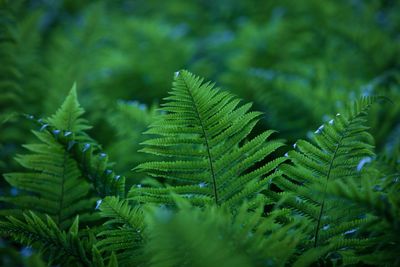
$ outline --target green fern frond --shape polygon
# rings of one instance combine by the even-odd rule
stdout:
[[[108,226],[119,224],[125,225],[135,229],[140,230],[139,231],[143,229],[143,216],[139,208],[137,207],[134,208],[129,205],[128,201],[124,200],[121,200],[117,197],[107,197],[103,199],[99,208],[101,212],[101,216],[110,219],[104,224]]]
[[[93,244],[88,240],[80,240],[78,233],[78,225],[79,221],[77,216],[67,233],[61,230],[60,230],[54,221],[47,215],[45,221],[31,211],[30,213],[24,214],[24,220],[20,220],[13,217],[8,217],[6,221],[0,221],[0,232],[2,236],[8,236],[14,240],[22,244],[35,247],[41,250],[42,253],[48,256],[48,261],[54,264],[60,264],[80,266],[97,266],[92,263],[91,251]]]
[[[329,197],[336,201],[341,201],[350,206],[357,207],[365,210],[366,214],[371,217],[368,221],[360,225],[358,229],[366,231],[371,238],[370,242],[361,247],[356,255],[349,259],[345,259],[350,263],[354,262],[358,263],[362,262],[367,264],[376,265],[381,265],[386,264],[389,266],[398,266],[400,262],[395,255],[397,255],[400,248],[400,198],[398,193],[400,189],[399,177],[387,176],[382,177],[380,172],[372,167],[368,170],[364,171],[360,182],[352,180],[346,182],[338,181],[330,184],[327,189],[327,193]],[[369,256],[372,250],[374,257]]]
[[[84,112],[83,108],[79,104],[76,92],[76,85],[74,84],[73,88],[65,101],[58,111],[50,118],[47,121],[39,120],[37,122],[43,130],[53,134],[55,139],[60,143],[69,154],[76,162],[82,174],[93,186],[98,195],[102,198],[109,195],[125,196],[125,177],[116,174],[109,168],[108,155],[100,151],[101,147],[92,139],[87,135],[85,131],[91,128],[86,120],[81,117]],[[71,124],[71,128],[66,126]]]
[[[80,117],[85,113],[83,109],[80,105],[78,101],[76,89],[76,84],[74,84],[70,92],[64,102],[55,114],[48,119],[49,124],[55,128],[62,131],[68,131],[77,133],[82,132],[91,128],[86,120]]]
[[[110,195],[124,197],[125,195],[125,177],[121,175],[116,174],[108,160],[108,155],[95,148],[99,146],[94,142],[88,143],[78,143],[78,141],[68,139],[70,141],[63,143],[66,150],[73,144],[70,150],[71,156],[77,161],[79,169],[81,170],[82,174],[93,186],[98,196],[102,198]]]
[[[74,86],[62,106],[53,116],[46,120],[40,119],[34,121],[40,125],[40,131],[34,131],[35,136],[43,143],[23,146],[33,154],[19,155],[17,159],[21,166],[32,171],[27,173],[13,173],[5,174],[5,178],[9,184],[20,190],[27,192],[14,197],[5,197],[1,200],[11,203],[20,209],[29,209],[48,214],[64,229],[70,225],[72,218],[79,213],[82,221],[96,220],[99,216],[91,215],[94,211],[95,203],[98,197],[102,198],[108,195],[125,196],[125,178],[115,174],[109,167],[108,158],[105,153],[96,153],[94,147],[100,147],[83,131],[91,128],[81,116],[84,112],[77,101],[76,87]]]
[[[252,139],[248,140],[249,136],[256,124],[261,113],[257,112],[250,112],[251,104],[239,105],[241,101],[229,93],[216,88],[210,82],[204,83],[202,79],[186,71],[177,72],[172,90],[161,110],[166,113],[150,126],[149,130],[144,133],[160,136],[143,142],[145,146],[141,151],[159,156],[162,160],[143,163],[136,167],[137,170],[146,172],[153,177],[165,178],[179,184],[173,187],[159,188],[132,187],[129,193],[129,198],[141,202],[151,202],[172,203],[171,191],[187,198],[193,203],[200,205],[212,203],[220,204],[235,205],[246,199],[255,195],[264,188],[272,178],[278,176],[273,170],[286,159],[278,158],[266,164],[260,164],[269,155],[283,144],[278,141],[266,141],[274,131],[266,131]]]
[[[19,173],[10,173],[4,175],[8,183],[19,190],[23,190],[23,193],[13,197],[5,197],[1,199],[9,203],[21,210],[28,209],[38,212],[49,214],[63,230],[68,228],[77,214],[80,214],[83,221],[96,219],[96,216],[90,216],[94,211],[96,199],[92,192],[90,184],[84,180],[76,162],[71,156],[68,150],[60,143],[58,139],[60,135],[66,136],[73,135],[72,130],[77,130],[76,136],[85,136],[81,130],[89,128],[84,120],[79,117],[83,112],[77,101],[76,92],[74,87],[57,113],[48,120],[48,124],[54,124],[52,132],[42,127],[42,131],[33,131],[34,134],[42,143],[25,145],[25,148],[29,150],[31,154],[20,155],[16,158],[20,165],[29,170],[29,172]]]
[[[107,251],[113,251],[118,259],[119,263],[125,266],[129,266],[136,265],[140,260],[142,252],[143,241],[144,219],[142,211],[137,207],[132,208],[126,200],[121,200],[116,197],[106,197],[102,202],[99,208],[101,216],[108,219],[104,224],[105,229],[97,235],[100,240],[95,244],[102,252]]]
[[[281,211],[272,212],[268,217],[262,216],[264,207],[260,206],[253,211],[249,211],[249,205],[245,203],[239,206],[234,214],[228,209],[213,205],[202,208],[197,207],[182,199],[176,199],[178,210],[174,210],[169,207],[154,207],[145,213],[146,227],[145,231],[148,241],[145,245],[145,252],[150,266],[261,266],[285,266],[299,260],[296,251],[305,236],[304,232],[306,225],[300,222],[293,222],[283,226],[277,222],[277,217],[282,215]],[[322,253],[315,253],[315,255],[303,261],[309,263],[315,262]],[[297,262],[298,266],[308,266],[301,262]]]
[[[83,176],[90,183],[91,183],[98,196],[102,198],[110,195],[121,196],[121,197],[125,196],[125,177],[117,174],[114,171],[106,153],[102,152],[101,146],[83,132],[74,133],[69,131],[64,131],[62,135],[60,131],[49,125],[39,121],[37,122],[41,125],[41,129],[46,128],[45,131],[53,135],[54,137],[64,148],[75,161]]]
[[[4,174],[5,178],[9,184],[18,189],[26,192],[29,194],[22,194],[12,197],[1,199],[14,205],[19,209],[28,209],[47,214],[53,217],[56,222],[63,229],[67,228],[71,223],[76,214],[81,214],[84,218],[94,211],[94,206],[97,199],[90,196],[90,184],[83,179],[76,163],[68,154],[60,144],[54,139],[53,135],[46,132],[33,132],[43,143],[27,145],[25,147],[35,154],[19,155],[16,160],[25,168],[32,172]]]
[[[349,246],[347,238],[345,233],[355,228],[362,223],[362,210],[347,206],[345,203],[327,198],[326,188],[333,182],[340,181],[344,183],[351,179],[356,179],[360,177],[360,171],[362,162],[374,156],[372,142],[374,138],[365,130],[369,129],[365,125],[367,112],[372,103],[376,101],[376,97],[365,97],[355,103],[347,114],[339,114],[333,119],[319,128],[315,133],[312,143],[302,140],[296,142],[295,149],[287,153],[293,164],[284,164],[280,168],[287,178],[279,177],[273,181],[285,192],[280,193],[266,192],[270,197],[278,201],[278,205],[287,206],[297,213],[307,217],[313,222],[313,229],[311,235],[313,247],[318,247],[327,243],[331,239],[340,236],[339,240]]]
[[[64,150],[68,152],[71,158],[75,160],[80,171],[85,179],[92,185],[98,196],[102,198],[111,195],[125,197],[125,177],[115,173],[108,159],[108,155],[102,151],[101,146],[98,144],[84,132],[80,132],[62,131],[57,129],[51,125],[46,123],[39,119],[35,122],[41,127],[41,130],[53,135],[56,141],[63,146]]]

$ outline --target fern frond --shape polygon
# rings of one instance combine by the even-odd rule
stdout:
[[[222,208],[213,204],[203,208],[196,207],[181,199],[176,199],[178,210],[173,210],[168,207],[153,207],[145,213],[147,226],[145,230],[148,241],[145,245],[145,252],[150,266],[266,266],[286,266],[297,259],[296,251],[305,236],[304,232],[306,225],[295,221],[284,226],[277,222],[277,217],[282,215],[281,211],[273,212],[267,217],[262,216],[262,206],[257,207],[254,211],[249,211],[249,205],[245,203],[239,206],[233,215],[226,205]],[[308,258],[309,262],[315,262],[320,254]],[[298,266],[307,266],[300,262]]]
[[[22,244],[30,246],[34,246],[41,250],[42,253],[48,256],[48,261],[54,264],[60,264],[80,266],[98,266],[92,263],[91,250],[93,246],[89,240],[80,240],[78,233],[78,227],[79,221],[77,216],[67,233],[59,229],[55,222],[48,216],[46,216],[46,221],[43,220],[33,212],[24,214],[24,219],[20,220],[13,217],[8,217],[6,221],[0,221],[0,232],[3,236],[5,235]]]
[[[385,264],[392,266],[398,266],[400,263],[396,256],[400,248],[400,200],[399,196],[400,184],[397,177],[393,178],[391,176],[381,177],[381,173],[372,167],[371,169],[363,172],[363,176],[360,182],[351,180],[345,183],[342,181],[337,181],[329,185],[327,189],[327,193],[329,197],[336,201],[342,201],[348,205],[355,207],[362,208],[371,219],[360,225],[358,229],[367,233],[371,238],[370,242],[361,247],[356,255],[349,259],[346,258],[347,261],[354,261],[357,263],[361,262],[373,265],[381,265]],[[372,250],[374,257],[369,256]],[[388,184],[385,180],[389,180]]]
[[[108,155],[101,150],[101,146],[92,139],[84,132],[80,132],[62,131],[39,119],[35,122],[41,127],[41,131],[44,131],[54,136],[55,140],[62,146],[77,163],[77,165],[83,177],[90,183],[91,183],[98,196],[102,198],[110,195],[121,196],[121,197],[125,196],[125,177],[115,173],[108,159]]]
[[[60,144],[56,141],[52,135],[46,132],[33,132],[44,144],[38,144],[26,145],[25,147],[36,154],[19,155],[16,160],[25,168],[29,169],[32,172],[24,173],[10,173],[4,175],[8,183],[13,186],[28,193],[12,197],[1,199],[14,205],[20,209],[29,209],[48,214],[54,218],[57,224],[64,229],[69,226],[76,214],[80,214],[84,216],[93,212],[96,198],[90,196],[90,184],[83,180],[80,172],[76,163],[68,154]]]
[[[110,195],[124,197],[125,195],[125,177],[115,173],[108,160],[108,155],[100,150],[96,149],[98,145],[94,142],[88,143],[78,143],[78,141],[68,139],[68,142],[64,142],[64,148],[69,150],[72,157],[77,161],[79,169],[81,170],[82,174],[93,186],[98,196],[102,198]],[[73,144],[72,148],[69,147]]]
[[[92,192],[90,184],[83,179],[77,163],[71,156],[68,150],[58,142],[58,135],[72,135],[72,130],[83,130],[88,128],[86,122],[79,117],[83,112],[77,101],[76,90],[74,87],[57,113],[48,120],[48,124],[54,124],[58,129],[50,131],[33,131],[34,134],[42,143],[25,145],[25,146],[32,154],[20,155],[16,158],[20,165],[29,170],[29,172],[21,173],[10,173],[4,175],[8,183],[18,189],[25,192],[15,197],[5,197],[1,200],[11,203],[19,210],[28,209],[50,215],[62,229],[68,228],[77,214],[80,214],[83,221],[96,219],[96,216],[89,216],[93,213],[96,199]],[[80,131],[76,136],[83,136]]]
[[[76,89],[76,84],[74,84],[70,92],[64,102],[54,115],[49,118],[48,121],[50,125],[59,130],[63,131],[78,132],[82,132],[91,128],[86,120],[81,117],[84,113],[83,109],[80,105],[78,101]]]
[[[59,142],[73,159],[75,160],[82,174],[93,186],[98,195],[102,198],[109,195],[125,196],[125,177],[116,174],[109,167],[108,158],[107,154],[101,152],[100,147],[96,142],[87,135],[85,131],[91,128],[86,120],[81,117],[84,112],[83,108],[79,104],[76,92],[76,85],[74,84],[73,88],[65,101],[56,114],[46,120],[37,119],[36,123],[40,126],[41,131],[45,131],[53,135],[55,140]],[[71,124],[71,128],[66,126]]]
[[[116,197],[106,197],[102,202],[99,208],[101,216],[108,219],[104,224],[105,228],[103,231],[98,234],[99,241],[95,244],[102,252],[109,251],[113,251],[120,264],[128,266],[136,265],[139,260],[142,251],[143,241],[144,219],[141,210],[137,207],[131,207],[126,200],[121,200]]]
[[[347,114],[338,114],[334,119],[322,126],[316,131],[312,143],[302,140],[296,142],[295,150],[289,151],[288,155],[293,164],[284,164],[280,168],[287,178],[279,177],[273,181],[285,192],[280,193],[266,192],[270,197],[278,201],[278,205],[287,206],[297,213],[307,217],[313,222],[313,229],[311,235],[313,247],[318,247],[325,244],[334,237],[341,237],[343,244],[347,242],[344,233],[355,228],[364,221],[358,219],[363,215],[362,210],[328,198],[326,190],[330,183],[338,181],[345,183],[350,179],[358,179],[360,175],[361,161],[374,156],[372,149],[372,136],[365,130],[369,129],[365,125],[367,112],[372,103],[376,101],[376,97],[365,97],[355,103]]]
[[[21,209],[29,209],[48,214],[64,229],[70,225],[71,218],[80,213],[82,221],[96,220],[99,216],[90,216],[94,211],[95,203],[98,197],[102,198],[108,195],[125,196],[125,178],[115,174],[109,167],[108,157],[105,153],[99,152],[93,147],[100,147],[84,132],[91,127],[81,116],[84,112],[78,103],[75,85],[61,107],[53,116],[46,120],[40,119],[34,121],[40,125],[40,131],[34,131],[35,136],[43,143],[26,145],[24,146],[34,154],[20,155],[16,159],[23,167],[33,171],[28,173],[13,173],[5,174],[5,178],[11,185],[28,193],[12,197],[5,197],[1,200],[11,203]],[[94,193],[98,194],[97,198]]]
[[[239,105],[240,100],[229,93],[216,88],[210,82],[204,83],[202,79],[186,71],[181,71],[176,74],[172,90],[169,97],[165,98],[166,102],[161,109],[166,113],[150,126],[149,130],[145,133],[160,136],[143,142],[145,146],[141,151],[159,156],[161,160],[143,163],[136,167],[138,171],[143,171],[154,177],[164,178],[180,184],[171,187],[161,188],[132,187],[129,193],[129,198],[141,202],[155,202],[172,203],[171,191],[187,197],[193,203],[200,205],[212,203],[221,204],[236,205],[245,199],[253,196],[267,186],[269,181],[277,175],[273,170],[286,159],[278,158],[266,164],[260,164],[269,155],[283,144],[278,141],[266,141],[274,131],[267,131],[260,134],[253,139],[247,140],[256,124],[261,113],[257,112],[250,112],[251,104]]]

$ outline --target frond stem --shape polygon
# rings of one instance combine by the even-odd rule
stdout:
[[[213,189],[215,200],[215,202],[218,206],[219,202],[217,188],[215,173],[213,163],[212,157],[209,144],[208,141],[208,136],[204,126],[203,121],[194,98],[191,92],[189,87],[184,79],[183,78],[183,82],[184,82],[190,97],[194,105],[196,115],[200,123],[201,128],[203,133],[205,143],[209,161],[210,170],[212,179]]]

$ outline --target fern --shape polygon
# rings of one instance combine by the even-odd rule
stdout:
[[[357,181],[353,179],[346,182],[340,180],[330,184],[327,188],[327,195],[336,202],[343,201],[346,205],[364,210],[366,215],[371,217],[370,221],[360,226],[359,231],[367,232],[375,241],[369,246],[361,248],[357,251],[357,254],[347,260],[346,264],[362,263],[361,262],[373,265],[380,265],[385,264],[388,266],[398,266],[400,263],[396,256],[400,248],[400,220],[400,200],[399,195],[400,185],[398,176],[386,175],[382,177],[382,173],[372,166],[363,171],[361,181]]]
[[[327,198],[326,188],[333,182],[341,181],[345,184],[347,180],[359,178],[360,173],[357,169],[361,168],[360,161],[366,157],[370,157],[374,155],[372,151],[372,138],[366,131],[367,127],[364,126],[368,109],[376,99],[372,97],[366,97],[356,102],[347,115],[337,114],[337,117],[319,128],[314,136],[314,144],[303,140],[296,142],[295,149],[287,153],[293,164],[284,164],[280,168],[287,178],[279,177],[273,181],[285,192],[279,193],[269,192],[269,196],[278,201],[278,205],[290,207],[293,211],[309,218],[313,224],[313,229],[310,233],[310,246],[317,247],[330,243],[333,250],[345,247],[354,247],[366,245],[367,240],[347,238],[347,234],[364,222],[362,210],[349,207],[344,203]]]
[[[231,94],[215,88],[209,83],[204,83],[202,79],[186,71],[182,71],[176,74],[171,95],[164,100],[169,101],[163,105],[162,110],[167,113],[160,116],[159,120],[152,124],[146,133],[160,136],[142,143],[146,146],[141,151],[155,155],[162,156],[163,161],[146,162],[139,165],[136,169],[145,172],[154,177],[160,177],[181,183],[170,188],[144,188],[132,187],[128,198],[143,202],[171,202],[171,190],[189,199],[193,203],[204,205],[209,203],[235,205],[244,199],[253,196],[267,186],[269,180],[276,176],[273,171],[284,159],[278,158],[268,163],[256,167],[256,163],[262,162],[267,156],[283,145],[278,141],[265,141],[274,131],[266,131],[254,138],[245,142],[258,120],[260,112],[248,112],[252,104],[239,105],[240,101]]]
[[[116,179],[112,171],[105,170],[107,160],[105,156],[97,160],[97,165],[93,164],[91,147],[89,143],[79,145],[78,141],[85,142],[91,139],[83,131],[89,129],[86,121],[80,117],[84,111],[79,105],[74,87],[59,110],[41,126],[41,131],[34,131],[35,136],[43,143],[24,145],[32,154],[18,156],[17,161],[24,167],[31,171],[26,173],[13,173],[5,174],[6,180],[13,186],[26,192],[28,194],[22,194],[15,197],[5,197],[1,200],[14,204],[17,209],[29,209],[50,215],[62,229],[68,228],[76,214],[80,214],[83,221],[96,220],[96,216],[91,215],[94,211],[96,199],[92,185],[102,198],[114,188],[123,194],[124,186],[124,178]],[[101,178],[108,183],[99,184],[97,177],[100,170]],[[73,156],[78,157],[76,161]],[[74,150],[77,154],[72,154]]]
[[[71,266],[90,266],[97,267],[104,266],[104,261],[94,245],[94,237],[80,238],[78,232],[79,220],[77,216],[70,228],[67,232],[60,230],[54,221],[48,215],[45,221],[32,212],[24,214],[24,220],[20,220],[13,217],[9,217],[7,222],[0,222],[0,234],[9,236],[13,239],[23,244],[40,248],[42,254],[47,255],[47,260],[53,264],[61,264]],[[115,259],[111,258],[109,266],[117,266]]]
[[[119,263],[124,266],[130,266],[135,265],[143,261],[142,250],[143,244],[144,218],[142,210],[138,207],[131,207],[127,201],[118,199],[117,197],[105,197],[99,207],[101,216],[108,220],[104,223],[105,229],[98,234],[99,241],[96,244],[100,251],[103,252],[111,251],[115,252]]]
[[[35,136],[43,143],[35,144],[25,145],[26,148],[35,154],[19,155],[16,160],[24,167],[31,171],[27,173],[15,173],[5,174],[6,179],[12,186],[30,193],[21,195],[15,197],[5,198],[3,200],[14,204],[20,209],[29,209],[48,214],[52,216],[58,225],[63,229],[69,227],[73,219],[78,212],[83,217],[89,219],[96,199],[90,196],[90,184],[81,179],[81,174],[75,161],[71,158],[66,150],[59,144],[54,135],[46,131],[42,132],[38,131],[34,131]],[[63,134],[73,131],[88,129],[86,122],[79,118],[83,111],[79,106],[76,99],[76,92],[73,88],[64,103],[54,116],[47,120],[59,129],[56,133]]]
[[[79,221],[77,216],[68,232],[60,230],[56,224],[48,215],[45,222],[35,213],[31,212],[24,214],[24,220],[20,220],[12,217],[8,217],[8,222],[0,222],[0,234],[9,236],[16,241],[29,246],[34,245],[34,246],[38,245],[42,253],[48,255],[48,260],[53,263],[76,264],[79,266],[96,266],[91,263],[92,260],[90,251],[93,247],[92,241],[88,240],[84,242],[79,239],[78,232],[78,225]]]
[[[64,134],[60,134],[62,131],[40,119],[34,122],[40,125],[41,131],[45,131],[53,135],[60,145],[62,145],[69,154],[77,163],[77,165],[84,178],[90,183],[91,183],[98,196],[103,197],[110,195],[125,196],[125,177],[115,173],[111,167],[112,163],[109,163],[108,159],[108,155],[101,150],[101,146],[98,144],[84,132],[75,132],[79,134],[75,134],[71,131],[63,131]]]
[[[195,207],[185,200],[177,198],[178,210],[173,210],[167,207],[152,207],[149,212],[144,213],[147,227],[145,231],[148,241],[145,245],[145,252],[147,256],[149,266],[283,266],[291,264],[295,266],[307,266],[317,260],[322,250],[314,250],[314,255],[308,254],[306,259],[296,256],[296,250],[304,237],[306,225],[301,222],[293,222],[283,225],[277,222],[277,218],[286,215],[287,211],[277,211],[270,213],[267,218],[262,215],[262,206],[258,206],[255,210],[249,212],[249,203],[244,203],[240,205],[235,213],[231,213],[229,209],[219,207],[213,204],[204,208]]]
[[[373,153],[373,137],[368,133],[365,125],[370,106],[376,101],[377,97],[365,97],[355,103],[347,114],[340,114],[317,130],[311,143],[300,139],[285,157],[278,157],[281,141],[268,141],[273,131],[262,132],[255,136],[253,131],[262,113],[250,111],[251,104],[240,105],[241,101],[228,92],[219,89],[186,71],[182,71],[176,75],[172,91],[162,106],[160,114],[152,113],[156,118],[145,133],[152,136],[142,143],[151,160],[140,164],[135,168],[151,177],[132,187],[125,198],[125,177],[116,174],[101,146],[86,133],[91,127],[82,116],[84,112],[78,102],[75,85],[57,113],[46,119],[37,119],[27,116],[41,128],[33,132],[41,143],[24,145],[31,153],[17,156],[17,161],[28,171],[5,174],[6,181],[19,191],[15,197],[0,197],[11,208],[1,210],[1,214],[9,215],[0,222],[0,235],[10,240],[32,247],[40,253],[48,264],[83,266],[213,266],[221,265],[238,266],[296,266],[352,264],[392,264],[398,250],[399,214],[398,181],[392,179],[397,168],[395,163],[396,151],[385,163]],[[78,215],[85,227],[78,232]]]

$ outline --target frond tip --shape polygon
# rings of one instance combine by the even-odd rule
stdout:
[[[54,115],[49,118],[48,121],[52,126],[59,130],[64,131],[77,132],[87,130],[91,128],[87,123],[87,121],[80,117],[84,114],[84,109],[80,105],[78,101],[76,85],[75,82],[67,97],[61,107],[57,111]]]

